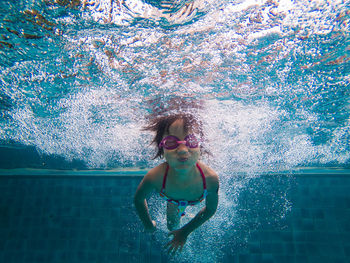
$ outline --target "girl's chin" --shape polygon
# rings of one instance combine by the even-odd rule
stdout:
[[[180,158],[166,158],[167,163],[172,167],[175,168],[181,168],[179,169],[189,168],[195,165],[198,160],[197,158],[190,158],[182,157],[184,158],[178,157]]]
[[[176,160],[170,163],[170,165],[173,164],[173,167],[176,168],[189,168],[195,165],[196,162],[190,159],[185,159],[187,160],[182,159],[178,160]]]

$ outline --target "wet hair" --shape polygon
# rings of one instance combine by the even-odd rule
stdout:
[[[164,154],[163,148],[160,148],[159,145],[165,134],[169,134],[169,128],[175,121],[179,120],[183,120],[184,130],[186,133],[191,130],[194,131],[197,136],[199,136],[199,140],[204,141],[203,126],[201,121],[197,118],[199,110],[203,108],[202,106],[202,102],[197,99],[180,97],[174,97],[166,101],[159,98],[148,101],[152,109],[150,114],[145,118],[148,123],[143,129],[145,131],[150,131],[156,133],[152,141],[156,148],[157,152],[153,159],[162,158]],[[202,143],[200,145],[201,152],[208,153],[210,152],[204,150]]]

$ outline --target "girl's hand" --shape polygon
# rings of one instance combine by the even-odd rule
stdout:
[[[179,229],[177,230],[172,231],[167,235],[172,235],[174,236],[172,240],[168,243],[167,243],[166,247],[168,250],[168,254],[173,255],[171,256],[175,255],[175,253],[179,251],[181,253],[182,250],[184,245],[185,245],[187,238],[188,235],[184,233],[185,232],[181,229]]]
[[[145,231],[149,233],[153,233],[156,229],[156,223],[153,219],[152,222],[152,227],[150,228],[146,228],[145,226]]]

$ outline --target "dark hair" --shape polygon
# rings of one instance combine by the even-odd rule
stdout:
[[[162,101],[160,98],[149,101],[149,103],[152,107],[152,113],[147,116],[146,119],[149,124],[144,127],[142,130],[156,132],[152,142],[156,146],[157,152],[154,159],[163,157],[164,152],[163,148],[159,148],[159,144],[163,138],[164,134],[169,133],[169,128],[175,121],[179,120],[183,120],[184,126],[184,131],[187,132],[192,129],[194,129],[202,142],[204,140],[204,136],[202,127],[202,123],[197,117],[196,119],[195,111],[202,108],[202,103],[198,100],[193,100],[193,98],[175,97],[167,101]],[[201,151],[203,150],[202,143],[201,145]],[[205,151],[203,152],[209,153]]]

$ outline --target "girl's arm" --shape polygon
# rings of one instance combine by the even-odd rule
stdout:
[[[137,212],[146,230],[150,231],[154,231],[156,227],[155,225],[155,221],[152,220],[150,216],[146,200],[146,197],[154,190],[154,186],[153,182],[152,177],[150,174],[146,174],[146,175],[141,182],[138,187],[135,194],[134,199],[134,204]]]
[[[202,209],[200,211],[190,222],[181,228],[182,230],[187,236],[206,221],[214,215],[216,211],[218,204],[218,194],[219,184],[217,176],[216,177],[212,177],[207,179],[208,183],[208,185],[211,185],[210,189],[208,189],[208,194],[206,198],[206,206]]]
[[[175,254],[179,249],[180,253],[187,239],[188,235],[214,215],[216,211],[218,204],[218,199],[219,181],[217,175],[214,176],[212,176],[207,179],[208,189],[208,194],[206,198],[206,206],[202,209],[200,211],[192,220],[181,228],[177,230],[170,232],[175,237],[167,245],[169,254]],[[209,187],[210,184],[210,189]]]

